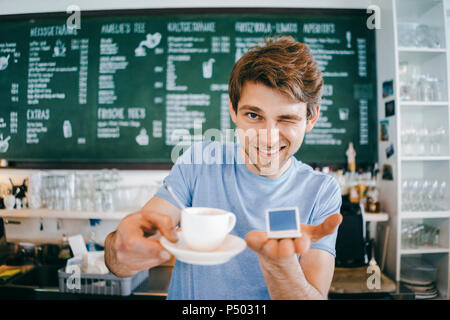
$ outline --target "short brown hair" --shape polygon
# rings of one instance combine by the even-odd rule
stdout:
[[[237,112],[238,104],[244,84],[249,81],[260,83],[277,90],[295,101],[307,103],[307,118],[310,119],[316,112],[316,107],[320,102],[323,80],[322,75],[307,45],[296,41],[291,36],[283,36],[278,39],[274,38],[266,39],[264,46],[257,46],[253,47],[236,62],[230,74],[228,90],[230,99],[235,112]]]

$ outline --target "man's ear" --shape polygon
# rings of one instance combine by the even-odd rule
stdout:
[[[316,111],[314,115],[309,119],[307,120],[306,131],[306,132],[310,132],[313,128],[315,124],[319,117],[320,113],[320,105],[317,105],[316,107]]]
[[[237,115],[233,107],[231,100],[229,98],[229,110],[231,117],[232,120],[236,125]]]

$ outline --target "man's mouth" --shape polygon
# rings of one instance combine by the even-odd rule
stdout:
[[[259,147],[261,148],[256,147],[257,153],[258,151],[258,156],[261,156],[267,158],[273,158],[279,155],[280,152],[286,148],[286,146],[285,145],[278,148],[268,148],[270,149]]]

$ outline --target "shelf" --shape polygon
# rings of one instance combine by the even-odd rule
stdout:
[[[401,255],[424,254],[428,254],[443,253],[449,253],[449,249],[447,248],[428,248],[424,247],[426,248],[408,249],[401,249],[400,252]]]
[[[400,213],[400,218],[403,219],[418,219],[437,218],[450,218],[450,211],[438,211],[418,212],[406,212],[404,211]]]
[[[447,101],[406,101],[400,100],[400,105],[405,106],[448,106],[449,102]]]
[[[389,219],[389,214],[387,213],[364,213],[364,218],[366,222],[381,222],[388,221]]]
[[[395,280],[400,280],[405,259],[417,257],[436,268],[437,272],[435,282],[436,287],[442,297],[448,297],[450,286],[449,276],[450,234],[450,200],[448,194],[448,184],[450,180],[450,121],[449,70],[448,61],[449,43],[446,11],[450,2],[442,0],[394,0],[392,14],[393,19],[394,35],[390,34],[391,30],[380,31],[380,44],[389,43],[393,48],[380,49],[383,55],[395,54],[393,66],[396,70],[380,68],[383,81],[391,78],[393,71],[398,82],[397,95],[391,99],[396,101],[398,110],[392,119],[394,123],[393,128],[392,143],[398,151],[398,157],[392,166],[393,172],[397,171],[399,179],[388,190],[384,190],[385,206],[391,214],[393,234],[389,241],[388,255],[386,260],[388,273],[395,275]],[[447,183],[446,193],[437,195],[435,204],[439,211],[425,211],[424,206],[418,211],[405,211],[412,207],[404,206],[403,191],[412,191],[407,196],[417,195],[417,190],[404,189],[403,181],[414,179],[421,181],[430,180]],[[411,235],[421,237],[419,241],[424,245],[417,247],[410,245]],[[379,118],[383,118],[384,103],[380,103]],[[426,84],[427,77],[436,82]],[[386,161],[383,154],[379,161]],[[422,200],[414,198],[416,202]]]
[[[446,53],[446,49],[444,48],[427,48],[409,47],[398,47],[398,51],[401,52],[415,52],[434,53]]]
[[[132,212],[132,210],[128,211],[110,212],[83,212],[55,210],[41,209],[24,209],[14,210],[0,209],[0,217],[7,218],[42,218],[65,219],[95,219],[116,220],[120,220]]]
[[[403,161],[446,161],[450,160],[450,156],[400,156],[400,160]]]

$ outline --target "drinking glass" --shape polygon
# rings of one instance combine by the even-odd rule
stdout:
[[[429,38],[430,47],[433,48],[442,48],[442,44],[441,41],[440,36],[442,33],[442,32],[441,28],[437,27],[431,27],[430,25],[429,30],[430,30],[429,34],[430,40]]]
[[[442,147],[446,142],[447,133],[445,128],[443,126],[436,128],[436,154],[442,154]]]
[[[409,180],[405,179],[402,182],[402,210],[405,211],[410,211],[411,207],[411,202],[410,204],[411,199],[410,194],[411,194],[411,190],[409,186]]]
[[[448,191],[447,186],[447,182],[442,180],[439,186],[438,197],[438,202],[441,210],[447,210],[448,208],[447,201]]]
[[[406,47],[411,47],[416,45],[415,39],[416,37],[416,24],[412,23],[398,23],[399,46]]]
[[[425,48],[431,48],[432,46],[431,42],[430,41],[431,37],[431,33],[432,33],[429,26],[421,24],[416,27],[416,38],[415,36],[416,47]]]
[[[420,204],[420,210],[423,211],[427,211],[432,210],[432,204],[433,206],[432,199],[432,193],[431,195],[432,189],[432,185],[433,187],[432,181],[428,180],[423,180],[422,184],[421,197],[422,201]]]
[[[422,128],[420,129],[419,129],[416,135],[417,155],[426,155],[426,147],[428,143],[428,139],[429,135],[428,130],[427,128]]]
[[[411,211],[417,211],[418,209],[418,203],[417,199],[419,192],[420,185],[418,180],[413,179],[410,181],[411,197],[410,201],[411,205]]]
[[[400,96],[401,100],[405,101],[409,101],[413,100],[413,92],[412,83],[413,81],[411,73],[411,67],[407,61],[401,61],[399,64],[399,72],[400,92]]]
[[[418,134],[416,129],[412,126],[408,126],[406,130],[405,131],[405,145],[404,149],[405,151],[405,155],[411,155],[415,154],[415,152],[414,148],[416,144],[418,138],[417,137]]]
[[[435,211],[440,210],[438,194],[439,190],[439,182],[437,179],[433,179],[435,180],[432,180],[430,189],[429,194],[429,200],[431,208],[430,210],[434,210]]]

